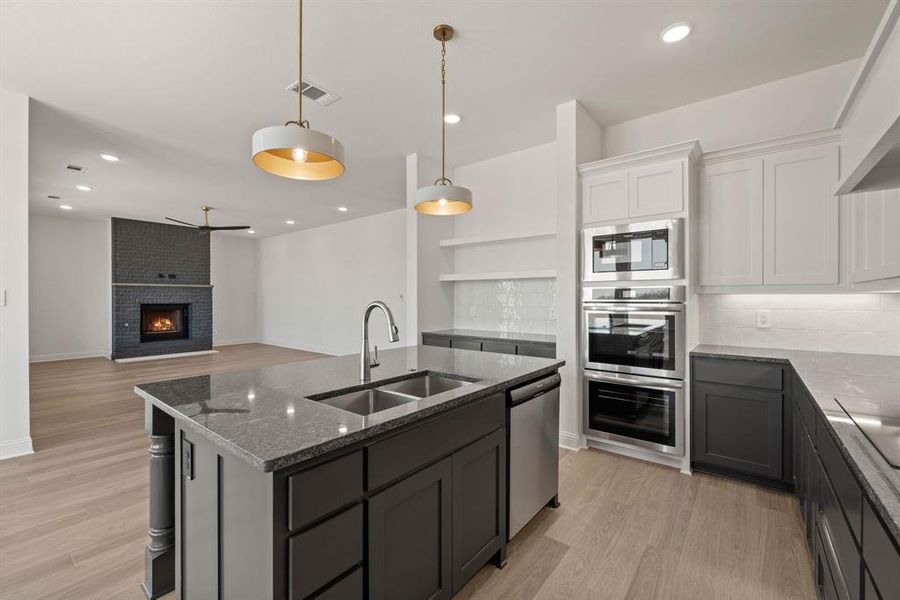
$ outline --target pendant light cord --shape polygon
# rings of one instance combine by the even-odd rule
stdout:
[[[306,128],[310,127],[308,121],[304,121],[302,117],[302,64],[302,54],[303,8],[303,4],[302,0],[298,0],[298,79],[297,84],[298,104],[297,102],[298,117],[297,121],[288,121],[284,125],[294,124]]]
[[[445,106],[446,102],[446,40],[444,35],[441,36],[441,131],[441,177],[434,184],[449,185],[453,184],[445,175],[446,123],[444,119],[446,112]]]

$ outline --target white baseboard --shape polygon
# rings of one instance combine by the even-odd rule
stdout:
[[[584,448],[585,446],[584,440],[582,436],[574,433],[561,431],[559,433],[559,446],[565,449],[574,450],[579,450]]]
[[[0,460],[31,454],[33,454],[32,438],[28,437],[18,439],[4,442],[0,442]]]
[[[177,358],[217,354],[218,350],[208,350],[202,351],[177,353],[156,355],[141,357],[125,358],[115,359],[115,363],[129,363]]]
[[[104,350],[95,350],[93,351],[87,351],[49,354],[33,355],[29,358],[29,362],[33,363],[88,358],[95,358],[108,356]]]
[[[317,350],[312,350],[308,348],[302,347],[284,342],[268,340],[263,339],[258,341],[258,343],[264,344],[277,347],[321,354],[331,356],[324,352]]]
[[[258,338],[254,338],[250,339],[236,339],[220,341],[214,340],[213,347],[247,344],[256,343],[261,343]]]
[[[594,448],[629,457],[679,469],[683,473],[683,457],[664,454],[641,448],[619,444],[613,441],[591,438],[587,438],[587,443],[588,447]]]

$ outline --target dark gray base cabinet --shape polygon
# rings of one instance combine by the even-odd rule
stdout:
[[[793,458],[791,445],[791,418],[783,384],[783,366],[731,360],[693,358],[692,382],[692,464],[695,469],[742,478],[779,487],[793,487]]]
[[[181,600],[212,598],[270,600],[340,599],[345,600],[446,599],[456,592],[491,559],[500,566],[505,558],[507,493],[506,488],[506,395],[501,392],[399,430],[296,467],[265,474],[191,431],[175,426],[175,480],[175,586]]]

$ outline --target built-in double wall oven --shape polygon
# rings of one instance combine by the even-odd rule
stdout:
[[[608,439],[671,454],[683,454],[685,343],[685,286],[675,286],[612,288],[585,287],[583,294],[584,411],[586,435]]]

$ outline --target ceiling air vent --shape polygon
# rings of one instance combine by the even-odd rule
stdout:
[[[53,200],[60,200],[61,198],[60,196],[51,194],[47,196],[48,199]]]
[[[81,166],[73,164],[67,164],[66,168],[68,171],[77,172],[82,172],[86,171],[86,167]]]
[[[307,81],[308,80],[302,80],[302,92],[305,97],[310,99],[323,106],[329,105],[340,99],[340,96]],[[296,93],[298,89],[298,83],[295,81],[285,89]]]

